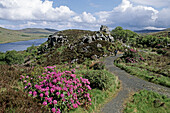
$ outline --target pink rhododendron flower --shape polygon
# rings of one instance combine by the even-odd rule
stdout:
[[[73,104],[73,108],[77,108],[79,106],[77,104]]]
[[[57,104],[57,100],[55,100],[54,99],[53,104]]]
[[[64,96],[64,94],[59,95],[63,98]]]
[[[56,90],[53,88],[50,89],[51,93],[52,93]]]
[[[47,104],[46,100],[45,102],[44,100],[43,105],[45,105],[46,107]]]
[[[43,97],[43,93],[42,94],[41,92],[40,97]]]
[[[37,94],[37,92],[35,90],[33,93],[33,96],[36,96]]]
[[[29,91],[29,94],[32,94],[32,91]]]
[[[60,94],[60,92],[56,92],[56,95],[59,96]]]
[[[53,113],[57,112],[56,111],[56,110],[57,109],[53,108],[51,109]]]
[[[45,96],[48,96],[49,94],[47,90],[45,93]]]

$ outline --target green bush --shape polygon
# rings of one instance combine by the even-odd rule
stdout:
[[[106,90],[112,85],[115,78],[114,78],[113,74],[112,74],[105,70],[90,70],[92,71],[88,71],[84,73],[84,77],[88,79],[90,83],[91,88],[97,88],[103,90],[103,89]]]
[[[5,57],[5,61],[8,62],[6,63],[10,65],[13,64],[22,64],[24,61],[24,55],[21,55],[23,54],[16,52],[18,51],[13,50],[11,51],[7,51]]]

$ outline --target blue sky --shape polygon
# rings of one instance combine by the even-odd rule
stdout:
[[[125,29],[135,30],[140,29],[157,29],[170,28],[170,8],[169,3],[170,5],[170,0],[0,0],[0,27],[11,29],[35,28],[51,28],[60,30],[69,29],[77,29],[98,30],[101,25],[107,25],[111,30],[117,26],[121,26]]]

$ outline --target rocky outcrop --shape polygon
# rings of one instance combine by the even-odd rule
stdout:
[[[52,35],[50,35],[47,41],[48,43],[48,47],[52,47],[56,45],[57,44],[63,44],[68,42],[67,38],[68,37],[61,34],[57,34],[59,33]]]
[[[102,25],[101,24],[100,31],[98,31],[93,35],[92,36],[87,34],[85,35],[81,38],[80,37],[80,41],[79,46],[80,44],[83,45],[85,43],[91,43],[97,40],[100,40],[112,42],[114,41],[114,39],[111,35],[109,30],[107,26]],[[63,44],[68,42],[68,38],[67,40],[68,37],[64,35],[59,33],[55,33],[55,34],[49,36],[48,41],[48,47],[53,47],[58,44]]]
[[[97,31],[95,35],[92,36],[86,35],[83,37],[81,38],[83,39],[81,39],[83,43],[90,43],[97,40],[102,40],[112,42],[114,41],[114,39],[111,35],[109,30],[107,26],[101,25],[100,30],[101,31]]]

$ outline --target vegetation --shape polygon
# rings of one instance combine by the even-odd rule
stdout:
[[[165,96],[160,95],[154,92],[143,90],[142,91],[135,93],[126,104],[126,106],[124,110],[125,113],[133,113],[131,112],[140,113],[168,113],[170,110],[169,105],[170,107],[170,98],[168,98]]]
[[[37,47],[33,45],[26,50],[18,52],[14,51],[9,51],[5,53],[0,53],[0,78],[0,112],[52,112],[56,111],[61,112],[69,112],[73,113],[84,112],[98,112],[102,105],[103,105],[113,97],[120,85],[117,77],[105,70],[105,66],[101,59],[102,57],[112,55],[115,49],[125,53],[122,57],[117,59],[114,63],[121,68],[132,74],[149,81],[155,83],[169,87],[170,86],[169,69],[169,60],[170,52],[168,47],[169,39],[168,37],[145,36],[141,36],[129,30],[125,30],[121,27],[117,27],[111,32],[115,39],[114,43],[98,40],[91,43],[80,44],[80,38],[86,34],[91,35],[95,34],[95,32],[82,30],[67,30],[61,31],[58,33],[68,37],[69,42],[64,44],[59,44],[51,48],[50,47],[46,48],[45,47],[48,42],[46,42]],[[168,111],[169,99],[152,92],[142,91],[137,93],[132,97],[133,101],[127,103],[127,107],[125,108],[125,112],[148,112],[152,110],[156,110],[160,107],[162,111]],[[129,48],[125,47],[124,44],[134,46],[140,48],[140,50],[133,48]],[[21,34],[23,36],[27,38],[28,34]],[[152,107],[150,108],[146,107],[148,103]],[[144,102],[139,103],[143,98]],[[150,49],[148,50],[143,50],[143,48]],[[143,104],[142,107],[138,105]],[[99,44],[102,46],[97,46]]]
[[[125,52],[125,54],[120,58],[115,61],[115,65],[116,65],[121,68],[125,70],[131,74],[139,77],[149,81],[155,83],[169,87],[170,87],[170,77],[169,73],[170,73],[169,67],[170,69],[169,62],[169,57],[167,56],[165,56],[149,53],[133,51],[129,51],[133,49],[131,49],[127,52]]]
[[[0,64],[10,64],[8,65],[17,64],[22,64],[24,61],[24,55],[23,55],[20,53],[14,50],[10,51],[5,52],[7,53],[0,53]]]

